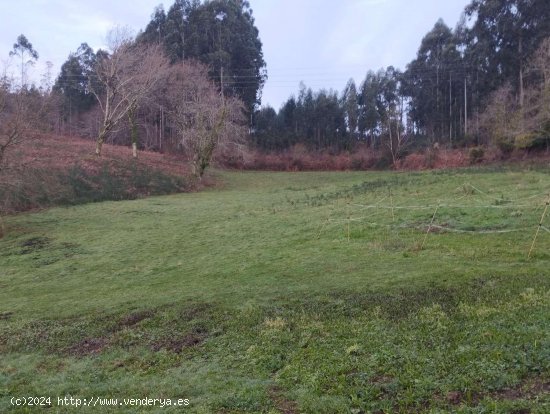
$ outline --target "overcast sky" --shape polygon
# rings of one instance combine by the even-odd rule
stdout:
[[[414,58],[422,38],[434,25],[440,16],[451,27],[455,27],[468,0],[250,0],[262,42],[269,78],[264,88],[262,104],[270,104],[277,109],[292,94],[297,94],[300,80],[314,89],[331,88],[342,91],[350,77],[359,85],[368,70],[392,65],[402,69]],[[33,79],[40,79],[40,74],[45,72],[45,61],[51,61],[56,75],[69,54],[85,41],[95,48],[102,47],[107,30],[116,25],[128,25],[136,31],[145,28],[156,5],[163,4],[166,11],[173,4],[172,0],[0,0],[0,67],[10,66],[12,70],[16,68],[15,62],[10,63],[8,55],[19,34],[24,33],[41,56],[33,71]]]

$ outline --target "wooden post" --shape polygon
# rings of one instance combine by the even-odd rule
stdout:
[[[437,212],[440,206],[439,201],[438,204],[434,212],[429,226],[423,241],[420,247],[420,250],[422,250],[427,240],[428,235],[430,232],[432,228]]]
[[[390,200],[391,208],[392,218],[392,222],[395,222],[394,206],[393,202],[393,198],[391,189],[391,187],[389,191],[390,193]]]
[[[351,219],[350,214],[350,203],[348,200],[347,205],[347,236],[348,244],[350,241],[350,223]]]
[[[538,236],[543,225],[544,220],[548,211],[550,204],[550,194],[546,203],[545,208],[538,226],[528,255],[528,259],[531,259],[535,246]]]

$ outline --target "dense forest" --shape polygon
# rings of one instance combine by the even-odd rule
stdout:
[[[360,147],[383,153],[393,164],[408,153],[438,146],[451,148],[493,146],[505,155],[517,150],[547,148],[550,144],[550,11],[547,0],[474,0],[466,7],[457,26],[453,30],[440,19],[423,38],[415,59],[402,69],[391,67],[368,71],[360,84],[351,79],[343,91],[325,90],[314,91],[302,83],[297,95],[290,96],[278,110],[261,104],[261,92],[268,75],[260,38],[249,2],[244,0],[176,0],[166,12],[161,5],[155,9],[147,26],[135,36],[121,27],[111,30],[108,50],[93,50],[86,42],[70,54],[54,83],[51,73],[44,75],[44,83],[39,87],[26,81],[26,66],[39,57],[24,34],[18,38],[11,55],[20,58],[21,79],[3,78],[0,86],[3,123],[1,127],[0,158],[31,129],[39,127],[58,133],[96,139],[98,156],[103,142],[134,146],[134,157],[138,149],[185,152],[194,162],[194,168],[201,173],[215,154],[223,153],[221,157],[233,158],[236,151],[281,152],[299,146],[311,151],[352,152]]]
[[[359,86],[351,79],[343,92],[322,90],[315,92],[303,85],[297,97],[291,96],[278,112],[268,106],[255,111],[253,140],[256,147],[268,150],[281,150],[298,143],[317,149],[327,148],[348,149],[360,142],[373,147],[385,146],[397,154],[409,148],[437,143],[453,146],[495,143],[507,152],[516,145],[523,148],[549,145],[550,125],[548,115],[548,83],[550,20],[550,8],[545,0],[474,0],[465,10],[459,23],[453,31],[440,19],[423,39],[414,60],[402,71],[393,67],[368,72]]]

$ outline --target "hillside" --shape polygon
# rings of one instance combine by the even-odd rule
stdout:
[[[145,151],[139,152],[137,160],[132,158],[131,149],[124,147],[105,144],[101,158],[94,155],[94,142],[75,137],[48,135],[41,135],[20,145],[8,156],[8,168],[0,177],[0,211],[13,212],[56,205],[78,204],[95,201],[132,199],[144,196],[166,194],[193,190],[196,185],[190,175],[186,163],[182,157]]]

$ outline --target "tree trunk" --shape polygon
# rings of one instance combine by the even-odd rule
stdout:
[[[191,164],[192,170],[192,174],[200,180],[201,180],[202,176],[200,173],[199,161],[199,157],[196,153],[193,157],[192,163]]]
[[[96,148],[95,153],[97,157],[100,157],[101,155],[102,148],[103,142],[103,138],[101,138],[102,133],[101,135],[100,133],[100,139],[99,137],[96,143]]]
[[[136,120],[136,108],[133,106],[129,109],[128,114],[128,118],[130,129],[131,140],[132,144],[132,148],[133,158],[137,158],[137,150],[138,132]]]
[[[103,125],[96,142],[96,156],[100,157],[101,156],[102,146],[108,133],[111,128],[109,124],[105,125]]]
[[[524,92],[523,59],[523,52],[522,37],[520,33],[519,44],[519,90],[520,88],[519,95],[519,100],[520,108],[522,108],[523,110],[524,104]]]
[[[397,157],[394,145],[392,133],[391,122],[391,114],[388,120],[389,142],[390,151],[392,158],[392,164],[395,168],[396,165]]]

